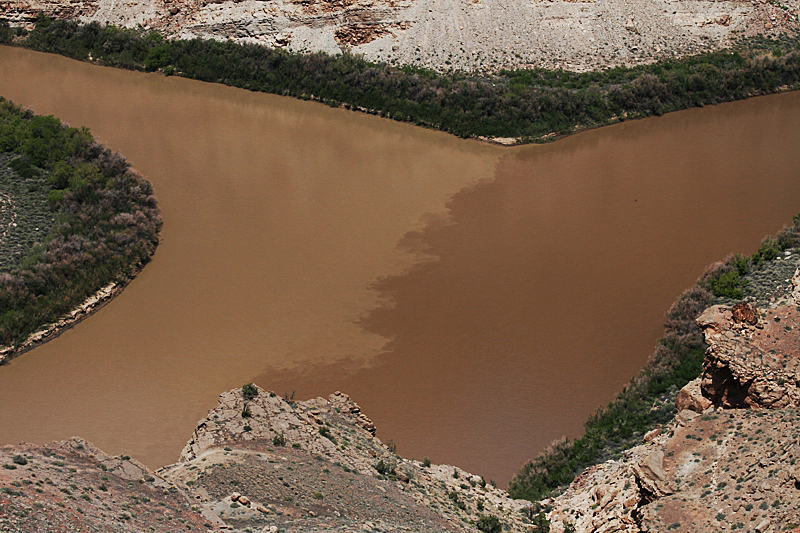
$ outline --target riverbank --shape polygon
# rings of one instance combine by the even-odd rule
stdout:
[[[573,533],[577,531],[640,533],[675,530],[700,533],[710,528],[771,533],[800,531],[800,509],[797,437],[800,380],[796,333],[790,332],[799,327],[800,251],[796,249],[774,261],[788,261],[795,273],[789,288],[782,277],[769,276],[779,292],[761,307],[716,305],[706,308],[697,319],[708,347],[701,374],[681,390],[674,405],[676,413],[644,435],[618,457],[587,469],[558,497],[529,501],[516,499],[477,476],[454,466],[403,458],[376,437],[376,426],[347,395],[340,392],[302,402],[248,384],[221,394],[217,404],[197,424],[178,461],[154,472],[126,455],[110,456],[79,437],[40,446],[26,444],[0,447],[0,527],[12,533],[65,528],[68,523],[105,531],[262,531],[270,533],[384,531]]]
[[[625,451],[638,444],[647,433],[663,425],[675,415],[678,392],[701,373],[709,348],[703,333],[704,325],[700,318],[712,304],[723,303],[730,306],[743,298],[755,305],[781,305],[797,296],[797,288],[789,279],[796,279],[800,258],[796,250],[800,245],[800,214],[791,227],[786,227],[774,237],[766,237],[757,252],[750,257],[731,256],[708,267],[695,286],[682,293],[666,314],[665,334],[642,370],[612,402],[589,418],[585,425],[585,434],[576,440],[557,440],[539,456],[524,466],[511,482],[509,491],[514,497],[538,500],[562,491],[586,468],[608,460],[618,459]]]
[[[42,325],[37,331],[32,333],[22,342],[13,346],[0,347],[0,365],[9,363],[12,359],[25,353],[57,337],[101,309],[124,290],[127,286],[140,272],[145,265],[142,264],[124,278],[104,286],[54,323]]]
[[[456,71],[445,73],[407,66],[399,67],[373,63],[353,55],[300,54],[256,45],[208,40],[165,40],[159,33],[40,17],[31,31],[0,28],[0,42],[127,69],[152,71],[321,102],[328,105],[363,111],[465,137],[492,140],[504,144],[552,141],[573,133],[621,121],[800,88],[800,53],[797,38],[784,35],[773,38],[754,37],[728,49],[649,64],[582,73],[542,69],[508,70],[479,75]]]
[[[0,145],[3,151],[2,170],[8,200],[3,206],[3,219],[13,236],[4,241],[0,280],[0,364],[52,338],[96,311],[121,291],[149,260],[157,244],[161,218],[150,184],[133,171],[124,158],[95,143],[88,130],[65,127],[56,118],[37,116],[4,99],[0,99]]]

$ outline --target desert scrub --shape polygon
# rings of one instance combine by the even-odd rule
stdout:
[[[48,200],[49,185],[46,174],[30,166],[20,164],[24,159],[11,153],[0,153],[0,237],[0,272],[8,272],[18,265],[31,249],[45,241],[55,225],[55,215]]]
[[[13,346],[44,325],[55,321],[108,283],[126,278],[149,260],[157,245],[161,219],[151,185],[132,170],[123,157],[94,142],[88,130],[67,127],[51,116],[37,116],[0,97],[0,189],[11,212],[0,216],[2,222],[14,221],[9,240],[0,240],[0,345]]]

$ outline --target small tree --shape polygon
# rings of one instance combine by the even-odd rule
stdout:
[[[245,400],[251,400],[258,395],[258,390],[256,386],[252,383],[246,383],[242,388],[242,394]]]
[[[479,530],[484,533],[501,533],[502,529],[502,525],[498,517],[493,515],[480,515],[476,525]]]

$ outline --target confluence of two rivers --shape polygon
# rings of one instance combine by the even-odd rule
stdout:
[[[0,94],[41,114],[53,114],[73,126],[88,126],[98,140],[123,153],[154,186],[165,218],[161,242],[153,260],[117,299],[72,330],[0,368],[0,443],[47,441],[81,435],[111,454],[126,453],[155,468],[175,461],[196,424],[223,391],[251,381],[281,394],[297,390],[297,399],[346,391],[377,424],[379,438],[395,441],[401,455],[453,464],[505,484],[519,467],[558,436],[578,436],[588,415],[611,399],[643,365],[662,332],[663,315],[675,297],[701,274],[704,266],[732,252],[753,253],[763,236],[776,232],[800,210],[800,93],[789,93],[625,123],[579,134],[548,145],[505,149],[323,105],[188,80],[98,67],[51,55],[0,46]]]

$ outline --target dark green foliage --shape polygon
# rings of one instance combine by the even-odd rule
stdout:
[[[395,467],[389,462],[385,461],[382,459],[378,461],[375,467],[376,471],[381,475],[393,475],[395,472]]]
[[[278,447],[282,447],[286,445],[286,441],[285,436],[281,433],[274,436],[272,441],[274,446]]]
[[[496,75],[456,72],[444,74],[413,67],[398,68],[371,63],[353,55],[298,54],[247,44],[209,40],[164,40],[158,33],[91,23],[85,25],[41,16],[28,37],[17,41],[20,45],[80,59],[92,58],[107,65],[140,70],[158,70],[191,78],[249,89],[321,101],[330,105],[361,108],[380,115],[439,129],[464,137],[477,135],[521,138],[527,140],[553,139],[580,129],[599,126],[621,119],[658,115],[675,110],[733,100],[776,91],[780,86],[797,87],[800,82],[800,55],[793,40],[751,40],[737,50],[728,50],[654,64],[584,73],[539,69],[503,71]],[[776,48],[783,54],[771,53]]]
[[[743,297],[742,288],[745,282],[742,280],[738,269],[732,269],[713,278],[708,281],[708,288],[716,296],[729,298],[737,300]]]
[[[771,238],[767,238],[762,243],[759,249],[753,257],[754,261],[758,263],[765,261],[773,261],[778,255],[779,251],[778,242]]]
[[[335,438],[331,433],[328,427],[322,426],[319,429],[319,431],[320,435],[326,438],[335,444],[337,444],[337,440]]]
[[[480,516],[476,524],[478,530],[484,533],[500,533],[502,530],[502,524],[497,516],[491,515],[480,515]]]
[[[550,523],[546,516],[545,512],[540,512],[533,518],[532,523],[534,528],[533,531],[540,533],[548,533],[550,530]]]
[[[784,227],[776,237],[766,237],[762,242],[758,250],[752,257],[730,256],[720,263],[711,266],[699,283],[718,297],[734,300],[742,299],[744,290],[748,282],[744,277],[756,269],[762,269],[767,262],[775,260],[782,251],[800,246],[800,217],[796,216],[792,227]]]
[[[3,20],[0,20],[0,44],[10,44],[13,38],[13,33],[7,21]]]
[[[252,383],[246,383],[242,388],[242,392],[243,398],[247,401],[254,399],[258,394],[258,390],[256,386]]]
[[[27,460],[24,456],[19,455],[15,455],[12,460],[15,464],[22,465],[22,466],[27,465],[28,461]]]
[[[129,169],[129,164],[120,156],[95,143],[87,130],[64,127],[56,118],[35,116],[0,97],[0,168],[9,160],[7,168],[15,171],[32,195],[38,195],[50,211],[51,222],[43,225],[49,233],[35,235],[37,243],[25,249],[24,257],[12,260],[3,252],[4,263],[0,267],[0,345],[11,346],[21,341],[44,324],[53,322],[106,284],[123,278],[148,261],[156,247],[161,220],[151,185]]]

